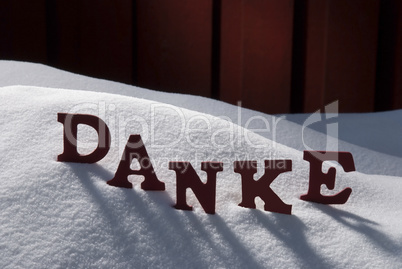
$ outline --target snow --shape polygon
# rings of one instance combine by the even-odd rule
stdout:
[[[313,150],[321,150],[326,147],[328,137],[322,133],[324,126],[317,123],[310,126],[304,130],[305,144],[302,140],[302,124],[309,115],[286,115],[282,118],[276,118],[270,115],[232,105],[219,101],[197,96],[159,92],[110,81],[92,78],[63,71],[43,65],[31,63],[11,61],[0,61],[0,86],[22,85],[104,92],[152,100],[182,108],[186,108],[191,110],[208,114],[225,119],[251,130],[260,129],[266,129],[266,121],[272,129],[268,132],[256,132],[266,138],[301,151],[306,149],[305,143]],[[402,125],[402,110],[389,112],[354,114],[340,114],[337,120],[340,126],[339,130],[338,151],[350,151],[354,157],[357,171],[370,174],[376,174],[396,176],[402,176],[401,156],[402,152],[402,145],[399,141]],[[385,134],[387,138],[383,139]]]
[[[0,181],[0,268],[329,268],[400,268],[402,264],[402,207],[402,179],[400,134],[402,126],[401,111],[359,114],[340,114],[335,117],[339,129],[338,139],[324,134],[327,127],[318,121],[303,130],[303,125],[310,115],[284,115],[286,119],[257,112],[201,97],[157,92],[118,83],[85,77],[37,64],[0,61],[0,102],[1,117],[0,122]],[[84,113],[98,116],[105,120],[112,134],[112,146],[107,156],[96,164],[62,163],[55,160],[63,150],[63,125],[56,120],[58,112],[71,113]],[[322,205],[300,200],[299,196],[307,192],[309,163],[303,160],[303,151],[307,147],[324,151],[328,145],[353,154],[357,171],[346,173],[338,164],[335,190],[322,192],[333,194],[349,186],[353,190],[349,200],[344,205]],[[292,216],[264,211],[262,201],[257,198],[257,209],[238,207],[242,197],[240,175],[233,172],[233,161],[246,160],[258,160],[260,168],[264,159],[292,159],[292,171],[279,175],[271,187],[284,202],[293,206]],[[168,169],[168,161],[189,161],[203,181],[207,176],[200,169],[201,161],[222,161],[225,169],[217,174],[216,215],[206,214],[191,191],[187,191],[187,202],[195,208],[192,212],[173,209],[176,199],[176,177],[174,171]],[[141,134],[159,180],[165,182],[167,191],[151,192],[140,189],[141,176],[132,176],[133,189],[116,188],[105,183],[113,177],[129,134]],[[88,153],[96,146],[96,133],[89,127],[81,126],[78,135],[80,151]],[[263,172],[261,167],[254,178],[261,176]]]

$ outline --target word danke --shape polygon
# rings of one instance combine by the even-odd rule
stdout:
[[[96,116],[85,114],[58,113],[58,122],[63,123],[63,153],[57,156],[57,162],[96,163],[105,157],[110,149],[111,135],[108,127],[104,121]],[[264,160],[265,172],[258,180],[254,180],[253,176],[257,171],[257,161],[234,161],[234,172],[241,174],[242,186],[242,200],[239,206],[256,209],[255,198],[260,197],[265,203],[264,210],[278,213],[291,214],[292,206],[284,203],[269,186],[281,173],[292,171],[292,160],[283,159],[281,160]],[[324,161],[336,161],[343,167],[345,172],[355,171],[355,167],[352,154],[348,152],[322,151],[304,151],[304,159],[310,163],[309,184],[307,193],[301,196],[302,200],[325,204],[345,204],[352,192],[351,188],[346,188],[335,195],[329,196],[321,194],[320,189],[323,184],[332,190],[335,185],[336,168],[331,167],[326,174],[322,172],[322,165]],[[176,203],[174,207],[181,210],[192,210],[191,206],[186,203],[186,190],[190,187],[206,213],[214,214],[216,201],[216,183],[217,173],[223,170],[223,162],[201,162],[201,169],[207,173],[207,182],[203,183],[189,162],[169,162],[169,169],[176,172]],[[120,162],[113,178],[106,183],[112,186],[131,189],[133,184],[128,181],[128,175],[141,175],[145,178],[141,184],[142,189],[148,191],[165,191],[165,183],[159,180],[155,172],[145,146],[139,134],[134,134],[129,137]],[[92,153],[85,155],[78,154],[77,143],[77,127],[80,123],[94,128],[98,135],[98,145]],[[129,167],[135,158],[140,165],[140,170],[133,170]]]

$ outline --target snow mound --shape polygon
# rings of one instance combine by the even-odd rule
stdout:
[[[305,120],[312,115],[308,114],[284,115],[282,117],[274,116],[236,106],[219,101],[197,96],[182,94],[174,94],[151,90],[106,80],[98,79],[68,72],[40,64],[24,62],[0,60],[0,86],[24,85],[111,93],[140,98],[170,104],[177,107],[185,108],[225,119],[254,132],[268,139],[301,151],[308,149],[319,150],[325,149],[330,138],[326,133],[327,122],[324,120],[317,122],[306,127]],[[402,134],[402,110],[389,112],[349,114],[339,114],[337,118],[332,118],[332,123],[337,120],[339,133],[337,139],[333,140],[337,143],[336,149],[331,150],[348,151],[353,154],[356,164],[356,170],[363,173],[396,176],[402,177],[402,144],[399,139]],[[325,116],[320,115],[323,120]]]
[[[303,161],[303,152],[285,146],[218,117],[150,100],[105,93],[21,86],[0,88],[1,117],[0,122],[0,178],[1,182],[0,195],[0,268],[9,268],[190,268],[401,268],[402,232],[400,225],[402,214],[402,179],[397,177],[367,175],[357,172],[345,173],[338,165],[335,190],[326,193],[335,193],[346,187],[352,187],[353,193],[346,204],[333,206],[315,204],[300,200],[299,196],[307,192],[308,184],[309,162]],[[55,158],[63,151],[63,125],[56,120],[58,112],[97,115],[107,123],[112,134],[112,146],[107,156],[96,164],[58,163]],[[256,160],[261,167],[265,159],[292,159],[292,171],[280,175],[270,186],[285,203],[293,205],[292,216],[263,211],[263,202],[257,199],[257,209],[238,207],[242,197],[240,175],[233,172],[233,162],[237,160]],[[206,214],[190,190],[186,201],[194,207],[194,211],[180,211],[171,206],[175,204],[176,178],[174,171],[168,169],[168,161],[189,161],[202,179],[206,181],[206,174],[199,168],[202,161],[222,161],[225,169],[217,174],[216,215]],[[141,176],[129,177],[135,188],[126,189],[109,186],[105,182],[113,178],[129,134],[141,134],[159,180],[166,184],[166,191],[158,192],[145,191],[140,188]],[[90,153],[96,144],[96,132],[88,127],[83,126],[78,131],[79,147],[82,153]],[[263,174],[262,167],[254,178],[258,178]]]

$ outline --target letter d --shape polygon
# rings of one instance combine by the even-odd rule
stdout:
[[[64,125],[63,142],[64,148],[64,152],[57,157],[57,161],[64,162],[90,163],[94,163],[100,160],[105,157],[108,152],[110,148],[111,138],[110,132],[105,122],[96,116],[84,114],[80,114],[58,113],[58,121]],[[77,128],[78,124],[85,124],[95,129],[98,135],[98,144],[95,150],[91,153],[87,155],[82,155],[78,153],[77,148]]]

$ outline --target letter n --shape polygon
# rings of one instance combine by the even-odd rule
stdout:
[[[92,115],[78,114],[58,113],[58,122],[62,123],[64,127],[63,140],[64,148],[64,152],[57,157],[57,161],[64,162],[90,163],[94,163],[100,160],[105,157],[108,152],[110,148],[111,138],[110,132],[107,126],[104,121],[97,117]],[[77,128],[78,124],[85,124],[95,129],[98,134],[98,144],[95,150],[91,153],[87,155],[82,155],[78,153],[77,146]]]
[[[292,206],[284,203],[273,191],[270,187],[271,184],[279,174],[293,170],[292,169],[292,160],[265,160],[265,173],[259,180],[254,180],[253,176],[257,171],[257,161],[234,161],[234,172],[241,174],[242,180],[242,200],[239,206],[250,208],[256,208],[255,201],[255,197],[259,196],[265,202],[264,210],[274,212],[286,214],[291,214],[291,210]]]
[[[337,194],[330,196],[325,196],[320,193],[321,185],[326,185],[328,189],[333,190],[335,185],[335,181],[336,169],[333,167],[329,168],[328,173],[322,173],[322,162],[331,160],[336,161],[343,167],[345,172],[355,171],[355,167],[352,154],[348,152],[311,151],[304,151],[304,160],[310,162],[309,187],[307,194],[301,196],[300,199],[313,202],[325,204],[345,204],[353,190],[350,188],[346,188]]]
[[[201,162],[201,169],[207,173],[207,182],[204,184],[200,179],[194,169],[189,162],[169,162],[169,169],[176,172],[177,185],[176,188],[176,197],[177,201],[175,207],[176,209],[187,210],[192,210],[192,207],[187,204],[186,199],[186,192],[187,188],[191,188],[203,208],[206,213],[215,214],[216,192],[216,173],[223,170],[223,163],[219,162]]]
[[[144,176],[144,180],[141,184],[141,188],[145,190],[165,190],[165,185],[163,182],[159,181],[157,177],[140,135],[131,135],[129,138],[127,143],[117,170],[113,179],[110,180],[106,183],[112,186],[127,188],[132,188],[132,184],[128,180],[128,175],[140,175]],[[137,159],[140,165],[140,170],[133,170],[130,168],[133,159]]]

